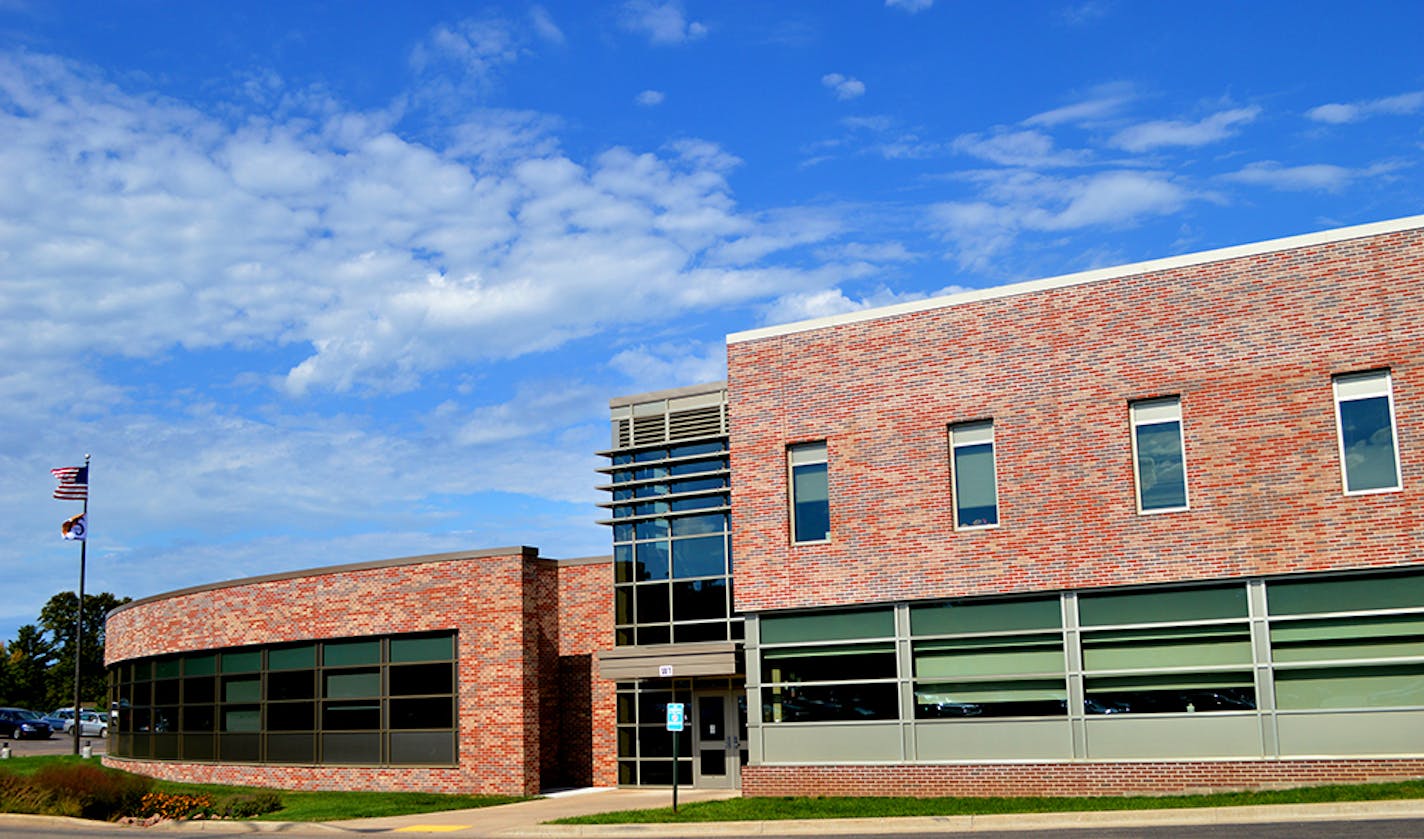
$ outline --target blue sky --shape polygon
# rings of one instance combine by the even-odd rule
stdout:
[[[78,547],[59,539],[59,524],[80,505],[52,500],[49,469],[93,458],[88,590],[136,596],[237,576],[438,551],[530,544],[555,557],[607,553],[610,535],[597,525],[596,450],[608,446],[608,398],[722,378],[725,333],[921,297],[1414,214],[1424,210],[1424,5],[1413,2],[839,2],[243,3],[0,1],[0,573],[0,640],[76,580]]]

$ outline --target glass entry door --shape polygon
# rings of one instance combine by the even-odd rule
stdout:
[[[740,705],[736,694],[726,691],[694,693],[693,723],[694,728],[694,786],[701,788],[738,788],[740,784],[740,773],[742,746],[745,735]]]

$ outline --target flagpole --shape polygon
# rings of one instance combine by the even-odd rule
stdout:
[[[81,703],[82,648],[83,634],[83,606],[85,582],[87,533],[81,543],[81,551],[75,635],[75,646],[73,724],[73,754],[77,756],[81,753],[80,744],[82,726]],[[83,519],[87,529],[87,513],[89,494],[87,489],[84,496]],[[86,452],[85,459],[86,477],[90,462],[91,456]]]

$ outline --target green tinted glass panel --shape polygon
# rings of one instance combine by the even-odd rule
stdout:
[[[1343,708],[1415,707],[1424,705],[1424,664],[1400,667],[1357,667],[1299,670],[1277,670],[1275,678],[1277,707],[1284,710]]]
[[[314,667],[316,662],[316,651],[314,643],[299,646],[274,648],[268,651],[268,667],[272,670],[306,669]]]
[[[1031,600],[969,603],[954,602],[912,607],[910,611],[911,631],[915,636],[1043,629],[1056,629],[1061,627],[1061,610],[1058,597]]]
[[[229,678],[224,680],[223,691],[223,702],[252,702],[259,701],[261,697],[261,680],[256,676],[241,678]]]
[[[1119,691],[1207,690],[1231,688],[1248,688],[1253,686],[1252,674],[1248,672],[1215,672],[1198,674],[1193,673],[1089,678],[1085,680],[1085,690],[1090,695],[1100,692]]]
[[[260,711],[256,707],[224,709],[222,713],[222,731],[229,732],[255,732],[260,730]]]
[[[1310,581],[1271,581],[1266,588],[1270,614],[1289,615],[1332,612],[1363,611],[1381,609],[1424,607],[1424,573],[1409,573],[1341,578]]]
[[[960,527],[984,526],[998,523],[993,446],[990,442],[976,445],[956,446],[953,452],[955,503],[957,513],[956,524]]]
[[[1107,670],[1252,664],[1252,653],[1249,635],[1245,627],[1184,627],[1151,631],[1138,630],[1085,634],[1083,638],[1083,664],[1085,670]]]
[[[160,679],[175,678],[179,676],[181,671],[180,660],[176,658],[170,658],[155,661],[155,678]]]
[[[1179,509],[1186,505],[1186,489],[1180,423],[1174,421],[1140,425],[1136,426],[1136,437],[1138,480],[1141,510]]]
[[[1285,622],[1274,625],[1271,631],[1273,661],[1281,662],[1318,661],[1424,656],[1424,615],[1401,615],[1372,618],[1347,618]]]
[[[1244,618],[1247,614],[1247,598],[1244,584],[1218,587],[1183,589],[1157,592],[1133,592],[1106,594],[1086,594],[1079,597],[1080,622],[1084,626],[1191,621],[1236,618]]]
[[[1016,643],[1008,643],[1001,639],[995,642],[984,642],[977,639],[957,642],[923,642],[914,646],[914,664],[916,677],[937,679],[1063,672],[1066,666],[1061,638],[1052,638],[1038,641],[1025,641],[1015,638]]]
[[[380,641],[370,640],[368,641],[352,641],[328,643],[324,645],[323,656],[323,663],[328,666],[367,664],[380,663]]]
[[[891,609],[834,612],[762,618],[760,622],[761,642],[765,644],[807,642],[867,638],[890,637],[894,635],[894,615]]]
[[[221,654],[221,666],[224,673],[249,672],[256,671],[261,668],[261,652],[254,650],[239,652],[226,652]]]
[[[378,671],[352,673],[329,672],[324,675],[324,697],[335,698],[344,698],[376,696],[380,694],[380,675]]]
[[[447,661],[453,659],[453,637],[446,636],[393,638],[390,642],[390,659],[394,662],[442,661]]]
[[[216,673],[217,658],[215,654],[210,653],[185,657],[183,661],[183,670],[185,674],[190,676],[203,675],[212,675]]]
[[[1018,702],[1053,700],[1066,701],[1066,683],[1062,680],[1027,680],[994,682],[917,684],[915,691],[916,702],[922,704],[955,702],[960,703]]]

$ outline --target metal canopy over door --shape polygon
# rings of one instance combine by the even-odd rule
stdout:
[[[744,704],[738,699],[745,694],[724,691],[695,693],[694,698],[694,785],[699,788],[739,788],[745,732]]]

